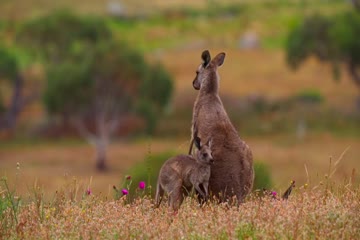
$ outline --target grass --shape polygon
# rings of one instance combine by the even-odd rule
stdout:
[[[44,142],[36,145],[22,143],[21,147],[0,147],[0,176],[6,176],[10,184],[18,183],[16,187],[18,194],[26,195],[36,181],[38,186],[44,189],[44,199],[49,199],[65,184],[71,183],[75,177],[79,185],[90,186],[95,194],[103,194],[111,196],[113,185],[119,186],[124,176],[129,174],[130,169],[135,163],[139,163],[152,156],[168,151],[180,153],[186,153],[188,149],[189,139],[179,138],[155,138],[150,140],[140,140],[129,142],[115,142],[111,144],[108,153],[108,160],[109,170],[103,173],[95,171],[94,149],[85,143],[77,143],[72,145],[49,143]],[[337,167],[337,171],[333,177],[334,180],[341,182],[350,176],[353,170],[359,171],[360,167],[358,159],[360,152],[360,142],[358,138],[334,136],[330,134],[321,134],[317,133],[308,135],[305,139],[299,140],[289,135],[254,137],[244,138],[252,149],[255,161],[261,161],[270,167],[274,188],[278,191],[286,189],[290,180],[294,179],[297,183],[302,184],[307,182],[316,183],[327,172],[330,159],[335,162],[346,148],[350,147]],[[21,164],[17,170],[17,163]],[[139,183],[134,182],[134,187]],[[140,179],[146,181],[148,179]]]
[[[140,197],[130,204],[126,203],[126,195],[117,200],[101,195],[86,192],[86,188],[80,188],[74,185],[57,192],[51,201],[45,201],[35,195],[28,203],[21,203],[15,211],[10,207],[0,213],[1,224],[0,229],[1,236],[7,239],[54,239],[112,239],[229,239],[358,239],[360,235],[360,201],[360,189],[351,179],[345,183],[336,183],[329,178],[319,184],[297,185],[293,193],[287,201],[276,200],[266,197],[260,198],[255,195],[250,196],[247,201],[239,207],[223,204],[210,203],[200,208],[195,199],[187,198],[178,212],[174,213],[163,204],[160,208],[154,209],[152,199],[146,196]],[[7,190],[2,190],[0,194],[0,202],[6,199]],[[73,198],[74,192],[78,192],[79,198]]]
[[[274,100],[296,95],[306,89],[316,89],[324,98],[324,105],[347,111],[354,111],[354,100],[359,92],[345,73],[341,82],[332,81],[331,69],[311,58],[294,74],[286,65],[284,53],[280,49],[283,45],[287,29],[303,15],[315,11],[331,14],[349,7],[342,1],[315,1],[300,9],[298,5],[281,1],[259,1],[246,7],[244,11],[232,18],[166,18],[159,13],[146,20],[123,22],[108,20],[119,38],[125,36],[135,46],[145,52],[148,60],[162,62],[175,78],[175,92],[172,105],[172,113],[160,122],[160,130],[171,133],[151,140],[117,141],[111,144],[108,153],[110,170],[105,173],[95,172],[93,148],[78,140],[71,142],[67,140],[50,142],[42,139],[27,141],[11,141],[0,139],[0,176],[7,176],[8,189],[2,184],[0,190],[0,238],[18,239],[59,238],[65,239],[88,238],[145,238],[235,239],[295,238],[316,239],[360,239],[359,206],[360,190],[357,186],[359,179],[353,178],[354,184],[350,185],[345,180],[358,175],[359,168],[360,144],[358,131],[345,135],[334,133],[334,129],[327,128],[311,132],[302,140],[296,140],[294,132],[290,131],[285,134],[259,135],[244,135],[242,125],[232,118],[241,135],[251,147],[255,158],[270,166],[275,190],[282,192],[293,178],[297,183],[297,189],[288,202],[250,199],[238,209],[222,205],[209,205],[201,209],[191,198],[186,201],[177,215],[173,216],[164,205],[155,211],[149,198],[139,198],[134,204],[126,205],[124,199],[114,202],[112,185],[118,185],[134,163],[141,162],[150,155],[170,151],[187,153],[191,109],[197,93],[191,86],[202,49],[209,48],[213,56],[220,51],[225,51],[227,55],[225,63],[219,70],[221,78],[220,96],[233,98],[236,106],[242,97],[260,95]],[[5,0],[0,3],[1,19],[23,19],[41,15],[60,5],[71,5],[81,13],[105,14],[104,0],[80,1],[59,1],[54,5],[42,0]],[[20,123],[34,126],[46,117],[39,102],[22,112]],[[255,50],[239,49],[238,42],[241,35],[247,30],[259,33],[262,48]],[[350,147],[339,163],[330,183],[322,177],[327,173],[330,160],[334,165],[339,156]],[[155,6],[166,10],[185,2],[157,0]],[[203,9],[207,1],[186,1],[187,6]],[[230,116],[237,116],[236,107],[224,105]],[[339,132],[349,131],[348,122],[344,122]],[[93,193],[89,196],[84,193],[89,187]],[[253,121],[244,117],[244,121]]]

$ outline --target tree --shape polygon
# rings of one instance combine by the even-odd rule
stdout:
[[[352,78],[357,87],[360,89],[360,40],[360,11],[353,10],[353,11],[348,12],[331,17],[327,17],[319,15],[315,15],[305,18],[303,22],[295,27],[289,34],[286,48],[287,52],[287,61],[292,68],[296,69],[304,60],[310,56],[315,56],[321,61],[330,62],[333,68],[334,76],[337,79],[340,75],[339,66],[341,62],[346,65],[346,69]]]
[[[17,122],[18,116],[25,106],[32,102],[37,97],[37,93],[35,92],[25,95],[23,90],[24,90],[25,79],[21,71],[20,63],[17,54],[11,48],[3,46],[0,46],[0,82],[10,85],[10,89],[12,89],[12,93],[8,104],[4,104],[4,99],[1,99],[1,93],[0,96],[0,130],[8,130],[13,131],[15,127]]]
[[[43,98],[46,109],[51,116],[61,116],[64,122],[71,122],[78,130],[96,149],[96,165],[99,170],[106,170],[106,150],[112,135],[117,128],[122,127],[123,120],[130,114],[137,114],[143,117],[147,123],[147,130],[153,130],[156,123],[157,115],[161,114],[170,99],[172,91],[172,82],[170,76],[160,66],[147,64],[143,56],[139,53],[114,37],[103,20],[76,16],[66,12],[59,12],[52,15],[38,19],[25,25],[19,33],[18,41],[29,48],[35,50],[44,61],[47,78],[47,86]]]

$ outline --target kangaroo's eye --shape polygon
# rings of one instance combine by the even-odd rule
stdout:
[[[207,153],[203,153],[202,156],[205,158],[208,156]]]

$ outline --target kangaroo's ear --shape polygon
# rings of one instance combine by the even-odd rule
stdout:
[[[223,51],[222,53],[219,53],[212,61],[216,66],[220,66],[224,63],[225,55],[226,55]]]
[[[194,140],[195,140],[194,143],[195,141],[195,145],[200,151],[201,145],[201,139],[200,138],[196,136]]]
[[[209,63],[211,60],[210,52],[207,50],[206,50],[202,53],[201,57],[204,63],[203,64],[204,67],[206,67]]]
[[[206,144],[211,150],[212,142],[212,138],[210,138]]]

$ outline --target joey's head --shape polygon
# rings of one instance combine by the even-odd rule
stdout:
[[[219,53],[216,57],[212,59],[208,50],[206,50],[202,53],[201,57],[203,61],[199,66],[197,70],[196,71],[196,76],[193,82],[193,87],[197,90],[208,88],[206,89],[211,90],[215,87],[217,91],[217,89],[219,78],[217,71],[217,68],[223,64],[225,57],[225,53]]]
[[[197,149],[196,156],[197,161],[203,164],[208,164],[210,165],[214,163],[214,160],[212,155],[211,146],[211,140],[210,140],[205,144],[202,145],[199,137],[195,137],[195,145]]]

